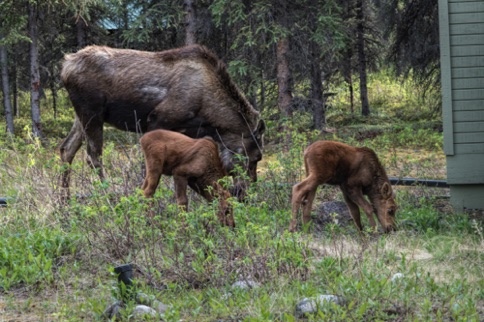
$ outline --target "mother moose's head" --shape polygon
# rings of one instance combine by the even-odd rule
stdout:
[[[232,194],[238,196],[240,200],[247,183],[238,177],[238,170],[242,170],[245,172],[252,182],[257,181],[257,163],[262,159],[263,143],[263,137],[265,130],[265,122],[260,120],[256,128],[252,131],[246,134],[224,133],[226,135],[220,135],[222,140],[220,147],[221,158],[225,168],[229,174],[235,177],[235,190]]]

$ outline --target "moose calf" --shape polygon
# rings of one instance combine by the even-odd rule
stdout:
[[[219,210],[217,215],[221,223],[231,227],[235,227],[233,212],[227,200],[231,195],[217,181],[227,175],[221,161],[216,143],[210,138],[193,139],[180,133],[164,130],[154,130],[143,135],[140,140],[141,147],[145,158],[146,170],[146,177],[142,186],[145,197],[151,198],[154,194],[162,174],[174,177],[175,191],[177,204],[187,209],[188,204],[187,191],[187,185],[210,202],[215,198],[219,197]]]
[[[385,232],[395,230],[395,213],[397,208],[391,186],[385,171],[374,151],[365,147],[353,147],[342,143],[330,141],[319,141],[310,145],[305,151],[304,160],[307,178],[292,188],[292,219],[289,227],[290,231],[296,231],[298,209],[303,205],[303,223],[307,224],[311,219],[310,214],[312,205],[318,186],[323,184],[338,185],[342,192],[347,206],[358,229],[362,230],[359,206],[366,214],[372,227],[375,228],[376,224],[372,215],[374,211]],[[368,196],[369,202],[365,199],[364,195]]]

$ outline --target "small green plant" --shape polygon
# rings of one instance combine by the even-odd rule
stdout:
[[[49,227],[37,227],[34,229],[28,229],[23,222],[23,218],[18,217],[3,228],[2,238],[0,238],[0,286],[3,290],[7,291],[22,284],[27,285],[34,285],[40,282],[47,285],[51,283],[55,283],[55,277],[57,266],[64,256],[72,256],[77,252],[78,242],[78,237],[72,235],[66,236],[63,231]],[[32,224],[35,226],[36,219],[31,218]],[[17,223],[18,228],[14,228]]]

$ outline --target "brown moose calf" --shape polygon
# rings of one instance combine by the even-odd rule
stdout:
[[[377,217],[385,232],[395,230],[395,213],[397,208],[391,186],[385,171],[374,151],[365,147],[353,147],[342,143],[330,141],[319,141],[312,144],[305,150],[304,159],[307,178],[292,188],[292,219],[289,227],[290,231],[296,231],[298,209],[303,205],[303,223],[307,224],[311,219],[310,214],[312,205],[318,186],[323,184],[338,185],[342,192],[346,203],[357,228],[362,231],[359,206],[363,209],[369,220],[371,225],[374,229],[376,225],[372,215],[375,211]],[[369,201],[365,199],[364,195],[368,196]]]
[[[140,142],[145,159],[146,169],[146,177],[142,186],[145,197],[151,198],[154,194],[162,174],[174,177],[175,191],[177,204],[187,209],[188,203],[187,192],[187,185],[210,202],[215,198],[219,198],[219,210],[217,215],[221,223],[231,227],[235,226],[232,209],[227,200],[231,195],[217,181],[227,175],[221,161],[216,143],[212,140],[207,138],[193,139],[180,133],[164,130],[154,130],[143,135]]]

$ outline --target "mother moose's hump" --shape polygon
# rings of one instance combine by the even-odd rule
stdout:
[[[205,47],[196,45],[158,52],[151,52],[95,46],[89,46],[73,54],[66,55],[61,77],[76,111],[76,118],[69,134],[60,147],[62,161],[70,164],[85,138],[87,142],[88,161],[92,167],[101,169],[101,160],[103,137],[103,126],[105,122],[125,131],[145,132],[156,129],[162,129],[180,132],[194,138],[210,136],[219,143],[221,156],[226,170],[230,173],[236,162],[242,162],[250,178],[255,182],[257,162],[262,158],[263,136],[265,125],[258,113],[239,90],[229,76],[224,63]],[[63,175],[63,186],[68,188],[69,170]],[[238,158],[233,158],[233,154],[242,154],[247,157],[243,162]]]

